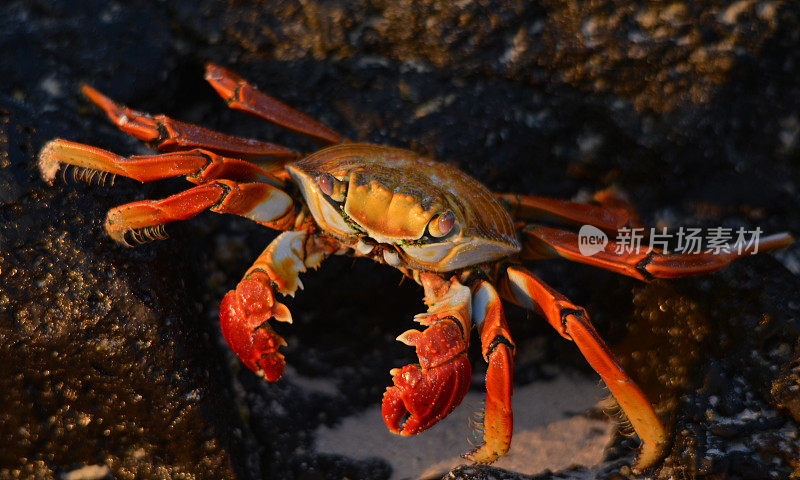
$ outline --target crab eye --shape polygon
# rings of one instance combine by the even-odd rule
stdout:
[[[448,234],[453,228],[455,224],[455,218],[453,213],[448,210],[437,216],[429,223],[429,230],[430,234],[435,237],[441,237]]]
[[[334,177],[329,173],[323,173],[318,179],[318,185],[321,191],[326,195],[331,196],[333,192],[333,189],[335,181]]]
[[[342,202],[344,201],[347,189],[347,182],[338,179],[330,173],[327,172],[320,175],[317,180],[317,185],[321,192],[335,202]]]

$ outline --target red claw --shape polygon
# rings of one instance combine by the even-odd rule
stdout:
[[[278,351],[278,347],[287,345],[284,339],[274,332],[267,322],[271,318],[281,321],[291,322],[291,317],[287,308],[282,304],[275,301],[269,282],[269,278],[259,272],[246,279],[241,281],[234,290],[229,291],[220,304],[220,327],[227,344],[249,369],[271,382],[277,381],[282,376],[285,366],[284,356]]]
[[[423,332],[409,330],[398,338],[405,343],[416,346],[420,364],[392,370],[394,386],[388,387],[383,397],[382,413],[385,424],[392,433],[403,435],[412,435],[422,432],[446,416],[460,404],[468,389],[471,378],[471,368],[465,352],[466,344],[459,327],[453,319],[446,318],[435,323]],[[403,424],[402,421],[405,416],[409,416]]]

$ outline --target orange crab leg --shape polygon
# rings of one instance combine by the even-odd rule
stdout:
[[[496,194],[506,205],[514,219],[527,220],[550,220],[575,225],[593,225],[605,230],[615,231],[621,227],[630,226],[638,222],[634,214],[627,209],[614,206],[605,206],[588,204],[541,197],[517,194]]]
[[[563,257],[573,261],[587,264],[646,281],[655,278],[674,278],[708,273],[718,270],[738,258],[751,254],[755,246],[751,245],[740,250],[721,251],[717,253],[704,252],[695,254],[665,254],[655,249],[648,254],[646,247],[628,252],[613,241],[609,241],[602,250],[590,256],[580,254],[578,235],[573,232],[542,226],[535,225],[524,228],[525,243],[522,257],[530,259],[540,258]],[[767,251],[785,247],[793,242],[792,235],[785,233],[781,233],[762,238],[758,244],[759,251]]]
[[[595,192],[592,197],[593,201],[597,202],[602,206],[607,208],[620,209],[627,212],[630,220],[629,223],[631,227],[643,225],[634,206],[630,201],[626,194],[614,187],[611,187]]]
[[[231,108],[247,112],[287,128],[330,143],[338,143],[344,139],[341,135],[319,122],[272,97],[261,92],[255,87],[231,71],[212,63],[206,63],[206,69],[205,78]]]
[[[160,200],[145,200],[125,204],[110,210],[105,223],[105,227],[110,236],[120,242],[125,243],[125,233],[132,232],[135,240],[139,240],[136,230],[159,226],[173,221],[189,219],[206,209],[219,213],[229,213],[241,215],[271,228],[282,229],[290,228],[294,221],[294,211],[292,199],[284,192],[270,185],[263,183],[239,183],[227,180],[219,180],[197,186]],[[159,236],[160,232],[147,230],[144,237]]]
[[[185,175],[190,182],[201,184],[220,178],[244,182],[253,181],[266,182],[278,186],[284,185],[279,179],[270,175],[263,169],[246,161],[221,156],[211,151],[199,149],[151,155],[140,155],[126,157],[92,146],[60,139],[53,139],[45,145],[39,155],[39,166],[46,180],[51,181],[60,164],[64,164],[118,175],[144,182]]]
[[[667,434],[650,403],[631,378],[625,374],[614,356],[594,329],[585,310],[571,303],[567,298],[550,287],[530,272],[521,267],[513,266],[508,268],[500,287],[504,297],[525,308],[542,312],[548,322],[564,337],[574,342],[591,366],[601,377],[628,418],[643,444],[637,463],[637,467],[644,468],[651,465],[659,459],[667,439]]]
[[[479,329],[482,348],[482,354],[488,365],[485,381],[486,387],[486,396],[483,420],[483,444],[464,457],[479,463],[491,463],[509,450],[513,427],[513,415],[511,407],[513,364],[515,346],[510,336],[499,296],[490,283],[480,280],[472,286],[472,299],[473,320]]]
[[[84,95],[103,110],[111,121],[122,131],[147,143],[157,150],[168,151],[184,148],[198,147],[240,155],[251,156],[276,156],[293,158],[297,156],[296,152],[283,146],[257,140],[227,135],[195,125],[172,119],[164,115],[152,116],[146,113],[136,111],[115,102],[88,85],[82,85],[81,90]]]

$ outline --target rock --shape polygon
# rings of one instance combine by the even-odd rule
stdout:
[[[786,391],[786,379],[780,369],[797,360],[793,347],[800,332],[798,305],[792,300],[800,291],[798,279],[767,257],[754,257],[741,260],[716,274],[702,278],[649,284],[634,295],[635,312],[626,338],[617,344],[626,368],[637,373],[643,385],[660,386],[649,391],[672,416],[674,437],[670,452],[655,477],[665,479],[698,474],[721,475],[731,478],[787,478],[797,464],[798,441],[795,424],[784,413],[785,406],[770,393],[776,389]]]
[[[307,2],[275,5],[271,2],[39,1],[7,1],[0,6],[0,107],[0,370],[0,444],[0,478],[57,478],[105,466],[114,478],[161,478],[168,475],[202,478],[388,478],[394,473],[383,459],[362,460],[315,452],[314,432],[377,403],[389,380],[388,369],[414,360],[411,351],[393,340],[423,308],[420,290],[372,263],[336,259],[303,278],[307,289],[290,304],[296,324],[278,329],[290,344],[285,353],[293,370],[277,385],[261,382],[237,363],[220,339],[216,319],[218,302],[275,234],[241,219],[210,215],[167,227],[172,239],[127,249],[114,244],[101,228],[106,210],[124,202],[165,196],[186,187],[178,180],[141,186],[119,178],[113,188],[56,181],[52,187],[40,180],[34,156],[45,140],[58,136],[129,154],[147,150],[113,129],[76,94],[83,81],[134,107],[233,133],[270,139],[296,148],[313,149],[314,143],[226,108],[202,79],[202,64],[209,59],[229,66],[267,91],[355,139],[409,147],[455,164],[496,190],[571,198],[617,184],[632,196],[647,224],[662,226],[742,226],[767,232],[800,231],[797,114],[800,110],[798,5],[790,2],[675,2],[662,6],[600,2],[584,8],[572,3]],[[745,259],[713,276],[647,285],[565,262],[541,262],[536,271],[592,314],[599,330],[674,425],[674,444],[654,478],[711,474],[745,478],[783,477],[797,467],[797,275],[800,247],[776,255],[794,274],[767,256]],[[517,384],[536,386],[552,367],[591,375],[576,349],[537,318],[509,307],[509,321],[520,351],[515,372]],[[535,478],[613,478],[632,460],[635,443],[619,435],[600,466],[540,474]],[[470,465],[451,471],[448,478],[521,478],[517,473]]]
[[[55,478],[83,465],[99,464],[111,469],[115,478],[153,478],[163,475],[207,474],[216,478],[258,478],[258,465],[245,450],[244,427],[230,405],[236,402],[223,370],[224,357],[208,343],[218,335],[211,324],[197,324],[198,309],[190,296],[174,294],[187,290],[183,276],[170,273],[181,271],[192,277],[192,268],[176,243],[138,251],[121,249],[102,234],[103,198],[83,188],[84,197],[70,188],[41,188],[32,158],[44,139],[36,131],[53,136],[53,127],[39,121],[24,109],[0,102],[0,107],[11,116],[3,152],[19,182],[6,184],[20,192],[18,199],[2,206],[0,234],[0,370],[0,387],[5,392],[0,403],[0,478]]]

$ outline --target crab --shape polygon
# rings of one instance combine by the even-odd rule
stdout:
[[[38,156],[43,177],[51,183],[61,165],[74,166],[82,179],[119,175],[143,182],[180,176],[197,185],[164,199],[135,201],[109,210],[104,226],[111,238],[126,245],[164,237],[164,223],[192,218],[204,211],[237,214],[280,232],[220,303],[219,322],[225,341],[247,368],[272,383],[284,374],[283,340],[270,325],[270,321],[292,323],[291,312],[275,295],[293,295],[302,285],[298,274],[317,267],[332,254],[366,257],[394,268],[423,287],[427,311],[413,318],[425,329],[408,329],[396,339],[416,349],[418,363],[391,370],[392,382],[383,395],[381,411],[387,428],[398,435],[415,435],[429,428],[458,407],[470,385],[471,365],[466,352],[475,326],[487,368],[482,444],[463,456],[476,462],[490,463],[509,451],[512,435],[512,370],[516,348],[504,316],[501,298],[539,313],[564,338],[574,342],[617,401],[642,443],[636,466],[643,469],[658,462],[669,436],[649,400],[623,369],[595,329],[586,310],[570,301],[523,266],[524,261],[560,256],[645,281],[710,273],[753,251],[752,247],[720,253],[676,254],[662,251],[626,252],[611,241],[593,255],[581,255],[578,234],[569,228],[585,224],[608,233],[640,225],[634,209],[624,196],[612,189],[595,194],[592,204],[513,194],[496,194],[459,169],[407,150],[380,145],[350,142],[334,130],[267,95],[226,68],[207,63],[205,78],[231,108],[249,113],[327,144],[320,150],[305,155],[273,143],[227,135],[160,115],[152,116],[116,103],[88,85],[81,86],[83,94],[101,109],[118,128],[163,153],[125,157],[99,148],[62,139],[49,140]],[[787,246],[793,239],[785,233],[763,238],[757,248],[763,251]]]

